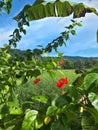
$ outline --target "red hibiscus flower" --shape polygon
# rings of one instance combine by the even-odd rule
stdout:
[[[56,82],[56,86],[59,88],[64,88],[65,85],[68,84],[68,78],[61,78]]]
[[[37,84],[41,79],[40,78],[36,78],[34,81],[34,84]]]

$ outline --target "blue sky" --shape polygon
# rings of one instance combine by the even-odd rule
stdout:
[[[82,27],[77,27],[76,30],[77,34],[75,36],[71,36],[69,40],[67,41],[67,45],[65,48],[64,46],[58,49],[62,52],[65,54],[63,55],[72,56],[79,56],[94,57],[98,57],[98,44],[96,41],[96,31],[98,28],[98,16],[92,13],[89,14],[86,14],[86,17],[83,17],[75,20],[80,21],[82,21]],[[18,43],[17,48],[24,50],[29,49],[34,49],[38,45],[40,44],[44,46],[51,41],[59,36],[62,31],[64,31],[65,28],[64,27],[69,25],[70,23],[70,19],[72,19],[72,14],[71,16],[64,18],[57,18],[53,17],[49,18],[45,18],[43,19],[30,22],[30,27],[26,27],[27,33],[26,35],[23,35],[22,40]],[[17,27],[17,22],[12,19],[14,16],[18,14],[26,4],[32,4],[34,0],[13,0],[13,7],[12,7],[10,15],[6,15],[4,12],[1,16],[0,14],[0,47],[4,46],[2,45],[6,43],[7,43],[9,39],[9,35],[12,34],[13,30]],[[86,4],[87,6],[94,7],[98,10],[98,0],[72,0],[70,1],[82,2]],[[49,55],[55,55],[55,52],[53,52]],[[50,0],[46,0],[48,1]]]

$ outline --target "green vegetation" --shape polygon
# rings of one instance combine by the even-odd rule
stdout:
[[[64,60],[64,64],[62,66],[63,69],[79,69],[80,70],[85,69],[89,69],[98,67],[98,57],[92,57],[88,58],[84,57],[65,57]]]
[[[60,58],[61,57],[43,57],[39,56],[39,59],[44,62],[45,61],[51,62],[51,59],[54,59],[54,61],[59,61],[63,59],[64,61],[62,65],[61,66],[62,69],[89,69],[98,67],[98,57],[86,57],[72,56],[64,56]],[[19,58],[21,60],[26,60],[24,59],[31,60],[34,54],[32,50],[29,49],[25,51],[23,51],[16,49],[12,49],[11,51],[10,49],[10,54],[14,57]]]
[[[18,87],[17,94],[19,94],[19,98],[20,102],[26,101],[27,100],[31,100],[31,97],[37,95],[43,95],[41,94],[46,95],[44,94],[49,95],[51,96],[49,97],[54,97],[59,94],[61,95],[61,91],[63,90],[57,88],[56,85],[56,81],[62,77],[68,77],[69,81],[69,85],[72,84],[72,83],[76,78],[79,74],[77,74],[76,75],[75,70],[54,70],[53,73],[53,77],[50,76],[49,73],[45,72],[41,75],[39,76],[41,79],[41,80],[36,86],[34,83],[34,78],[33,78],[27,82],[27,83],[23,85]],[[66,89],[68,85],[66,85],[65,89]]]
[[[18,21],[18,27],[14,30],[8,45],[5,45],[3,49],[0,49],[0,130],[61,130],[96,130],[98,125],[98,68],[90,70],[82,70],[79,68],[83,64],[74,63],[79,70],[75,71],[79,75],[75,75],[74,70],[62,70],[61,74],[56,71],[60,71],[62,66],[64,62],[63,58],[60,52],[57,51],[58,46],[67,45],[63,42],[68,40],[70,35],[69,34],[75,35],[76,32],[74,28],[76,26],[81,26],[81,23],[77,23],[76,21],[72,20],[72,24],[65,28],[66,30],[60,34],[62,35],[50,43],[44,48],[38,49],[34,49],[33,51],[27,50],[22,56],[16,55],[11,55],[11,44],[15,47],[21,38],[21,33],[27,34],[24,28],[24,24],[25,25],[29,26],[29,20],[33,20],[34,14],[32,16],[32,12],[35,13],[35,20],[40,18],[45,17],[43,11],[44,8],[48,16],[55,16],[54,7],[58,7],[58,15],[64,15],[61,9],[66,9],[66,16],[69,16],[74,11],[74,17],[79,17],[83,16],[88,12],[93,12],[98,15],[98,12],[93,8],[87,8],[82,4],[76,4],[72,6],[68,1],[63,3],[58,0],[54,3],[49,3],[43,6],[43,0],[37,0],[33,5],[26,5],[24,9],[14,18]],[[5,10],[8,14],[10,11],[12,0],[2,0],[0,3],[0,12]],[[59,58],[55,59],[56,58],[42,58],[41,55],[43,53],[51,52],[53,48],[57,53]],[[87,118],[90,117],[88,124]],[[66,4],[67,2],[67,6],[63,6]],[[42,11],[39,11],[41,7]],[[34,54],[32,58],[32,53]],[[82,125],[80,124],[82,120]],[[67,67],[69,66],[67,63]]]

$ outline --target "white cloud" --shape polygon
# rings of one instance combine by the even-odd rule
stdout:
[[[98,0],[84,0],[84,3],[89,6],[96,8],[98,11]],[[81,1],[82,1],[83,0],[81,0]]]
[[[18,48],[20,48],[21,47],[26,49],[26,47],[31,48],[31,49],[35,47],[35,46],[40,44],[44,46],[45,45],[50,42],[52,42],[52,40],[58,37],[63,30],[64,32],[64,27],[68,25],[69,25],[70,20],[67,16],[67,18],[59,18],[51,17],[49,18],[45,18],[40,20],[34,21],[30,23],[30,27],[28,28],[26,27],[27,32],[26,36],[23,36],[22,41],[18,44]],[[24,47],[22,45],[23,43]]]
[[[5,44],[7,41],[8,43],[9,35],[12,34],[12,30],[11,30],[7,28],[0,28],[0,46],[4,46],[2,45]]]

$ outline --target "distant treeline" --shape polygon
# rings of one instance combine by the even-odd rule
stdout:
[[[64,64],[62,66],[63,69],[85,69],[94,68],[98,67],[98,58],[96,57],[92,57],[88,58],[84,57],[65,57],[64,60]]]
[[[98,57],[86,57],[72,56],[64,56],[64,57],[60,59],[61,58],[55,57],[44,57],[46,58],[42,57],[37,58],[41,60],[42,61],[46,61],[44,60],[52,62],[51,61],[50,59],[52,58],[56,61],[58,61],[62,59],[64,60],[63,64],[61,66],[62,69],[85,69],[94,68],[98,67]],[[31,50],[29,49],[25,51],[22,51],[17,49],[13,50],[15,49],[11,50],[11,55],[16,57],[20,59],[21,60],[31,60],[33,56],[33,54]]]
[[[96,57],[89,57],[91,58],[83,57],[73,57],[75,56],[71,57],[69,56],[67,57],[67,56],[62,58],[54,57],[51,58],[54,58],[55,61],[59,61],[61,62],[61,65],[60,65],[62,69],[80,69],[78,70],[85,69],[89,69],[98,67],[98,58]],[[50,58],[52,57],[47,57],[48,62],[49,60],[52,61],[49,59],[52,59]],[[62,62],[63,60],[63,64]],[[58,63],[60,62],[56,62]]]

